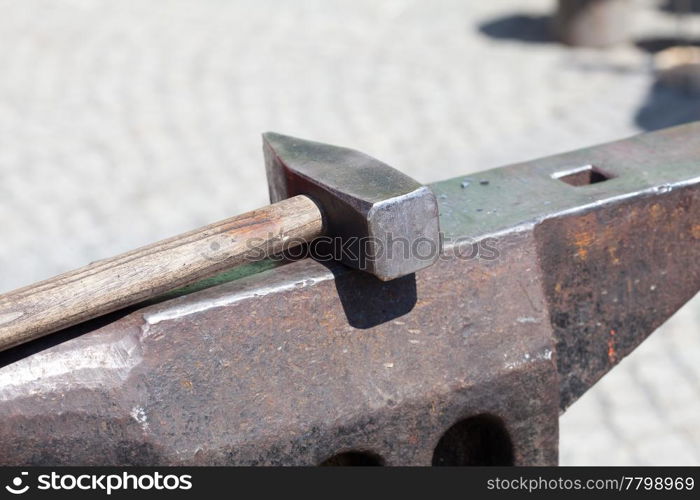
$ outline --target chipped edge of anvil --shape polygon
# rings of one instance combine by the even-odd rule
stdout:
[[[0,368],[0,402],[15,399],[45,394],[53,390],[60,391],[79,388],[115,387],[129,376],[131,372],[143,359],[143,350],[140,326],[143,323],[132,316],[127,328],[122,322],[120,331],[107,325],[100,330],[96,341],[88,341],[86,336],[82,336],[22,358]],[[74,356],[74,351],[81,351],[81,356]],[[18,364],[24,367],[20,370],[13,369]]]

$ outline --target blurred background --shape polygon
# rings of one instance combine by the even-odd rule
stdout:
[[[674,45],[697,46],[700,38],[700,1],[631,0],[607,20],[613,25],[599,31],[560,23],[559,35],[573,45],[613,44],[604,49],[562,44],[551,31],[554,0],[436,0],[248,0],[119,0],[3,0],[0,9],[0,293],[88,263],[268,203],[259,133],[269,130],[363,150],[425,183],[625,137],[637,133],[700,119],[700,98],[691,78],[665,80],[659,70],[696,57],[667,50]],[[700,301],[697,297],[573,406],[561,419],[561,463],[566,465],[641,464],[700,464]]]

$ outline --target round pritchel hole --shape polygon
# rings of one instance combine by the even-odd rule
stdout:
[[[514,461],[513,445],[510,436],[501,419],[491,415],[484,414],[461,420],[449,428],[440,439],[434,451],[432,465],[437,466],[504,466],[513,465]]]
[[[384,466],[384,461],[380,456],[371,452],[363,451],[349,451],[337,454],[323,461],[319,466]]]

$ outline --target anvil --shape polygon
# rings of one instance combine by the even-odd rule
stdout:
[[[445,465],[545,465],[557,463],[558,416],[700,289],[700,122],[432,184],[444,239],[440,256],[432,267],[386,282],[343,265],[310,259],[252,264],[231,280],[225,276],[184,293],[108,315],[0,354],[0,463],[8,465],[123,464],[303,465],[326,464]]]

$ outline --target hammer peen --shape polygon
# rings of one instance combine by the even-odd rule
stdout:
[[[358,151],[266,132],[262,138],[271,201],[271,205],[80,268],[0,296],[0,351],[154,297],[243,263],[262,259],[323,236],[336,238],[346,250],[338,258],[345,264],[368,272],[383,280],[389,280],[413,273],[434,263],[440,250],[438,205],[431,190],[391,167]],[[430,245],[434,251],[421,255],[415,250],[421,242]],[[401,252],[390,251],[397,241],[401,241]],[[218,257],[212,259],[212,249]]]

